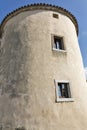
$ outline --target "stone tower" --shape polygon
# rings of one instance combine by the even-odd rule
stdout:
[[[42,4],[36,4],[32,5],[25,6],[16,10],[5,17],[1,24],[0,29],[0,39],[1,37],[0,44],[0,130],[87,130],[87,90],[85,77],[83,67],[82,59],[78,43],[78,37],[77,39],[78,31],[78,25],[76,20],[74,16],[69,12],[63,8],[50,5]]]

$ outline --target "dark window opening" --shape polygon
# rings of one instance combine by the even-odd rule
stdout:
[[[54,37],[54,47],[55,49],[64,50],[63,39],[58,37]]]
[[[58,19],[58,14],[53,14],[53,17]]]
[[[69,83],[58,83],[58,94],[59,98],[71,98],[70,90]]]

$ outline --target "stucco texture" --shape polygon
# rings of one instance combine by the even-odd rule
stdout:
[[[5,130],[15,130],[15,128],[23,127],[27,130],[87,130],[87,89],[85,77],[83,69],[83,65],[76,32],[75,27],[71,20],[66,16],[62,14],[58,13],[59,19],[53,18],[53,11],[38,10],[34,11],[26,11],[19,14],[15,16],[8,21],[4,27],[0,48],[0,126]],[[72,95],[74,102],[60,102],[58,103],[54,101],[56,100],[55,85],[54,80],[68,80],[70,83],[70,87]],[[65,52],[52,51],[52,35],[63,36],[64,40]]]

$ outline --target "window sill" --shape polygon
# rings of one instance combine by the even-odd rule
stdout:
[[[68,51],[65,50],[53,48],[53,51],[57,52],[61,52],[66,53]]]
[[[72,98],[57,98],[57,101],[55,102],[74,102],[74,99]]]

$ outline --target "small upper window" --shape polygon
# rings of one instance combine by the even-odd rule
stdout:
[[[58,94],[59,98],[71,98],[70,90],[69,85],[69,83],[58,83]]]
[[[71,97],[70,86],[69,82],[64,81],[66,82],[63,82],[59,81],[61,82],[56,81],[56,93],[57,101],[73,101]]]
[[[53,13],[53,17],[58,19],[58,14]]]
[[[54,39],[53,48],[59,50],[64,50],[64,46],[63,39],[62,37],[58,37],[54,36]]]

